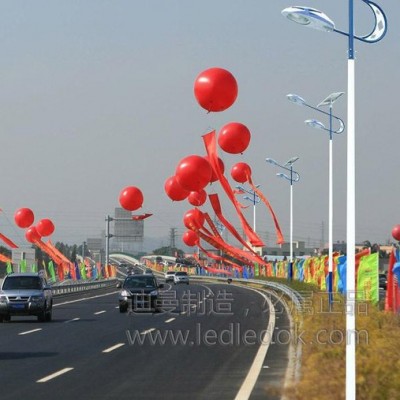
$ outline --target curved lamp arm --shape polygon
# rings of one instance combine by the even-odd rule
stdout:
[[[387,18],[384,12],[381,7],[380,7],[375,3],[369,0],[361,0],[369,6],[372,11],[374,15],[375,20],[374,27],[370,33],[366,35],[362,36],[354,36],[355,39],[368,43],[375,43],[381,40],[386,35],[387,29]],[[338,30],[334,28],[333,31],[339,33],[348,37],[349,35],[348,33]]]
[[[311,28],[328,32],[335,32],[350,37],[350,33],[336,29],[333,21],[324,13],[316,9],[310,7],[292,6],[281,11],[282,15],[295,22]],[[380,41],[385,35],[387,31],[387,19],[383,10],[375,3],[369,0],[361,0],[370,8],[374,16],[375,21],[373,29],[369,34],[362,36],[352,36],[356,39],[368,43],[374,43]]]

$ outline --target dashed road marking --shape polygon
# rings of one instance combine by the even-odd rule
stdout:
[[[55,378],[68,372],[74,369],[69,367],[67,368],[65,368],[54,373],[38,380],[37,383],[44,383]]]
[[[119,343],[106,349],[101,352],[105,353],[108,353],[112,351],[125,345],[125,343]]]
[[[43,328],[36,328],[38,329],[34,329],[32,330],[19,333],[18,335],[25,335],[39,331],[43,330],[41,329]]]

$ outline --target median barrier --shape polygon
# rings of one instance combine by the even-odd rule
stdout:
[[[119,280],[115,278],[111,279],[91,281],[87,282],[75,282],[66,284],[61,282],[51,285],[53,296],[59,296],[73,294],[88,291],[107,288],[110,287],[115,287]]]
[[[304,299],[300,293],[296,291],[281,283],[274,282],[254,279],[232,278],[231,285],[232,283],[249,284],[256,284],[282,293],[290,299],[296,307],[297,311],[302,311]],[[226,277],[219,277],[196,275],[190,275],[191,279],[198,280],[203,280],[220,281],[224,283],[228,282]]]

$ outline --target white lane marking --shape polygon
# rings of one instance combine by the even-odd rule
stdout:
[[[106,349],[101,352],[105,353],[108,353],[112,351],[125,345],[125,343],[119,343]]]
[[[144,335],[151,332],[155,330],[155,328],[151,328],[149,329],[142,332],[141,331],[141,335]]]
[[[37,383],[44,383],[59,376],[68,372],[74,369],[69,367],[68,367],[54,373],[38,380]]]
[[[181,315],[183,315],[187,313],[188,312],[185,311],[181,312]]]
[[[94,315],[98,315],[106,312],[106,310],[102,310],[102,311],[95,312]]]
[[[119,307],[120,306],[116,306],[115,309],[118,309]]]
[[[65,321],[65,323],[74,322],[80,320],[79,316],[78,318],[76,318],[69,320]]]
[[[275,310],[274,306],[269,298],[263,293],[254,289],[248,288],[246,289],[252,290],[262,295],[267,302],[270,311],[270,315],[267,329],[263,337],[255,358],[241,387],[234,400],[245,400],[249,399],[249,398],[258,378],[259,374],[261,370],[269,347],[272,340],[275,324]]]
[[[169,323],[175,320],[177,318],[171,318],[167,320],[166,319],[165,323]]]
[[[24,335],[32,333],[39,331],[43,330],[41,329],[43,328],[38,328],[36,329],[35,329],[29,331],[21,332],[17,335]]]
[[[115,291],[110,293],[88,297],[83,298],[69,301],[63,302],[64,303],[53,304],[53,307],[55,307],[63,305],[70,304],[83,301],[107,296],[112,295],[119,293],[119,291]]]
[[[208,292],[208,293],[205,297],[215,296],[214,295],[214,294],[210,287],[206,286],[208,285],[201,284],[197,284],[197,285],[205,288]]]

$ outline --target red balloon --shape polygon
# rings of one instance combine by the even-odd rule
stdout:
[[[37,230],[35,226],[32,226],[26,230],[25,235],[26,240],[31,243],[35,243],[37,241],[41,239],[41,237]]]
[[[231,175],[233,179],[237,182],[242,183],[247,182],[251,176],[251,170],[250,166],[246,163],[241,162],[234,165],[231,170]]]
[[[166,181],[164,185],[164,189],[169,198],[174,201],[180,201],[185,199],[189,196],[190,192],[190,191],[184,189],[178,182],[176,178],[176,176],[170,176]]]
[[[220,169],[222,173],[223,174],[225,170],[225,166],[222,160],[223,159],[217,158]],[[218,180],[218,178],[213,169],[212,170],[212,175],[210,181],[210,183],[214,182]],[[209,159],[208,155],[207,155],[203,157],[208,161],[209,161]]]
[[[210,181],[212,174],[212,169],[208,161],[203,157],[196,155],[191,155],[181,160],[178,165],[175,173],[178,183],[185,189],[189,191],[199,191],[205,187]]]
[[[197,234],[193,231],[192,230],[188,230],[183,234],[182,239],[183,241],[186,245],[191,247],[197,245],[199,242],[199,238]]]
[[[42,219],[37,223],[36,228],[37,231],[40,236],[49,236],[53,233],[55,228],[53,222],[49,219]]]
[[[237,154],[242,153],[246,150],[249,145],[251,137],[251,134],[248,128],[244,125],[240,123],[236,122],[232,122],[223,126],[219,133],[218,138],[218,143],[222,150],[228,153],[233,154]]]
[[[199,206],[203,205],[206,201],[207,199],[207,195],[206,191],[202,189],[203,190],[201,190],[197,192],[194,191],[189,193],[188,199],[189,203],[193,205],[194,206]]]
[[[195,208],[188,211],[184,214],[183,222],[184,222],[185,227],[191,230],[198,230],[202,228],[204,224],[205,220],[205,216],[204,215],[201,211],[196,208]]]
[[[27,228],[33,224],[34,220],[34,214],[32,210],[28,208],[20,208],[15,212],[14,219],[17,226],[21,228]]]
[[[194,95],[200,106],[210,112],[212,111],[217,112],[223,111],[230,107],[236,100],[238,93],[238,87],[235,77],[228,71],[221,68],[210,68],[200,73],[195,80],[194,89]]]
[[[125,209],[129,211],[134,211],[138,209],[142,206],[143,202],[143,195],[141,191],[141,190],[136,187],[132,186],[130,186],[125,188],[120,192],[119,199],[120,205]]]
[[[400,241],[400,225],[398,224],[399,225],[395,225],[392,230],[392,236],[395,240]]]

